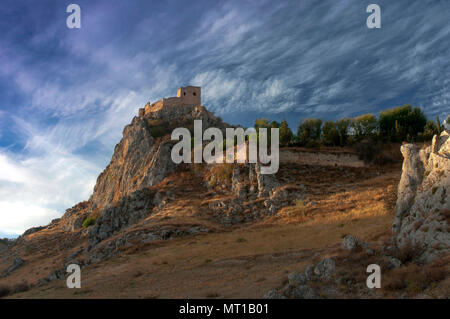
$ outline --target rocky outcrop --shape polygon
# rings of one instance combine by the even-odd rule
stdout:
[[[354,236],[350,235],[346,235],[343,240],[341,247],[346,250],[352,251],[356,250],[358,246],[358,238]]]
[[[191,129],[195,120],[202,119],[203,130],[212,126],[225,129],[226,125],[220,119],[215,117],[202,106],[191,106],[175,107],[167,106],[139,117],[135,117],[130,124],[125,127],[122,140],[116,146],[110,163],[97,179],[93,194],[90,199],[92,210],[98,210],[113,205],[123,198],[138,190],[150,187],[158,183],[174,170],[176,166],[171,159],[171,150],[174,142],[170,140],[171,131],[178,127],[185,127]]]
[[[154,206],[155,194],[150,192],[147,188],[144,190],[136,191],[129,196],[122,198],[120,202],[116,205],[105,209],[97,219],[94,226],[89,229],[89,248],[91,248],[103,240],[109,237],[123,229],[135,223],[145,217],[151,212],[151,208]]]
[[[401,150],[404,157],[401,180],[399,184],[395,218],[393,225],[394,240],[399,248],[410,246],[423,250],[419,259],[425,261],[430,261],[450,251],[450,235],[449,228],[450,206],[449,194],[450,190],[450,137],[448,132],[444,131],[440,136],[435,136],[431,146],[421,149],[416,145],[410,144],[402,145]]]
[[[98,262],[102,260],[110,258],[118,254],[122,250],[130,247],[137,243],[145,244],[156,241],[165,241],[174,238],[210,232],[211,230],[201,225],[188,225],[183,227],[179,227],[172,225],[156,225],[149,229],[141,230],[130,232],[124,232],[110,240],[108,240],[97,246],[89,252],[89,256],[85,263],[88,264]]]
[[[265,299],[315,299],[323,297],[321,296],[333,297],[330,291],[326,291],[318,290],[319,285],[316,283],[333,283],[336,271],[336,264],[334,259],[330,258],[326,258],[314,265],[310,265],[302,273],[293,272],[288,275],[288,282],[281,290],[273,289],[266,293],[263,297]]]
[[[86,201],[77,204],[71,208],[67,209],[65,213],[61,219],[61,223],[63,230],[68,231],[75,231],[81,228],[84,220],[89,216],[90,212],[89,203]]]
[[[255,164],[238,164],[234,165],[232,175],[232,190],[238,198],[248,198],[253,199],[272,196],[274,192],[280,185],[274,174],[260,174],[261,166],[258,162]]]
[[[16,256],[14,256],[13,260],[13,264],[5,271],[3,275],[5,276],[9,276],[12,272],[18,269],[23,266],[24,262],[20,257]]]

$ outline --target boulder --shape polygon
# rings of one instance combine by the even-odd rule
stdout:
[[[288,277],[289,285],[296,286],[305,284],[308,280],[306,275],[303,273],[297,273],[293,272],[288,275]]]
[[[291,297],[295,299],[316,299],[317,297],[317,295],[314,289],[306,285],[300,285],[296,287],[291,291]]]
[[[343,240],[341,245],[343,249],[350,251],[353,251],[357,249],[358,245],[358,238],[354,236],[350,235],[346,235]]]
[[[263,296],[263,299],[286,299],[286,297],[279,293],[276,289],[273,289],[269,291]]]
[[[327,258],[322,260],[314,267],[314,275],[315,275],[322,279],[327,280],[331,279],[331,278],[334,273],[336,269],[335,261],[331,258]]]

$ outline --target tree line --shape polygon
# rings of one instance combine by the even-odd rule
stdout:
[[[379,113],[378,117],[373,114],[365,114],[352,118],[342,118],[336,121],[323,121],[318,118],[307,118],[302,120],[297,129],[296,135],[293,133],[286,120],[280,122],[274,121],[270,121],[265,118],[256,119],[254,127],[258,133],[260,128],[279,128],[280,146],[291,146],[316,147],[321,145],[330,146],[351,146],[361,142],[369,140],[379,142],[421,142],[430,140],[435,134],[439,134],[443,129],[437,116],[435,121],[429,120],[420,108],[409,105],[405,105],[386,110]],[[450,115],[446,122],[450,124]]]

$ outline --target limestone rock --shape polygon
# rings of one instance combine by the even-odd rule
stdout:
[[[303,285],[304,284],[308,281],[307,276],[303,273],[297,273],[293,272],[288,275],[289,284],[293,286]]]
[[[130,124],[124,128],[122,140],[116,146],[110,163],[100,175],[94,188],[94,192],[89,201],[93,209],[103,209],[108,206],[112,206],[123,198],[138,190],[150,187],[160,182],[175,169],[176,165],[171,158],[171,149],[176,142],[170,140],[171,130],[177,127],[189,127],[197,119],[202,119],[203,130],[213,126],[224,130],[227,125],[213,115],[202,106],[184,105],[183,107],[177,106],[168,106],[156,109],[140,117],[135,117]]]
[[[357,249],[358,245],[358,238],[354,236],[350,235],[346,235],[343,240],[342,244],[342,248],[346,250],[353,251]]]
[[[331,279],[332,275],[333,275],[336,269],[335,261],[331,258],[327,258],[322,260],[315,266],[314,271],[314,275],[315,275],[322,279],[327,280]]]
[[[276,289],[273,289],[269,291],[263,296],[263,299],[286,299],[286,297],[279,293]]]
[[[408,245],[416,246],[423,248],[423,253],[418,259],[427,262],[450,252],[450,234],[448,230],[448,224],[450,208],[449,192],[450,188],[450,176],[449,133],[444,131],[439,137],[435,135],[431,146],[421,150],[418,146],[411,144],[405,144],[401,148],[404,159],[401,179],[399,185],[396,213],[393,225],[394,240],[399,249]]]
[[[262,197],[271,196],[273,193],[274,189],[275,189],[280,186],[280,185],[274,174],[261,174],[261,167],[259,163],[256,163],[255,166],[256,175],[258,186],[258,197]]]
[[[113,207],[109,207],[102,211],[100,215],[97,219],[95,225],[89,229],[89,246],[91,247],[103,240],[123,229],[135,223],[148,215],[152,206],[154,194],[147,189],[133,192],[130,196],[123,198]]]
[[[388,269],[392,269],[399,268],[401,265],[402,264],[400,260],[396,258],[390,256],[386,256],[384,262],[385,260],[385,264]]]
[[[306,285],[300,285],[292,290],[291,295],[292,298],[299,299],[316,299],[317,297],[316,293],[314,289]]]

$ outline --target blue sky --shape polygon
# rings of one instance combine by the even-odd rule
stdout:
[[[146,102],[174,95],[179,86],[202,85],[203,104],[230,123],[250,126],[258,116],[279,120],[285,117],[294,129],[303,117],[331,119],[371,112],[407,103],[422,107],[429,117],[441,116],[443,120],[450,112],[450,22],[450,1],[344,1],[268,1],[258,0],[220,1],[161,1],[135,0],[100,1],[96,0],[44,1],[5,0],[0,5],[0,141],[0,237],[5,233],[17,234],[32,226],[46,224],[76,202],[87,199],[91,193],[97,176],[109,162],[114,146],[120,139],[123,128]],[[371,3],[380,4],[382,12],[382,28],[369,30],[366,26],[366,6]],[[66,24],[66,8],[71,2],[81,6],[81,29],[67,29]]]

